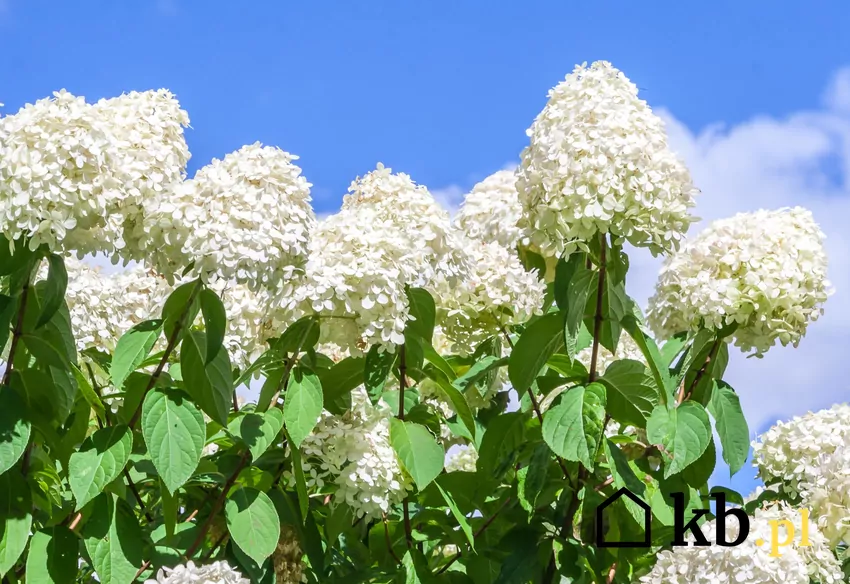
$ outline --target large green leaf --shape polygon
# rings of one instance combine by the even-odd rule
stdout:
[[[475,544],[473,532],[466,517],[459,509],[456,502],[449,492],[447,492],[438,482],[434,482],[437,488],[443,497],[451,512],[461,528],[469,543],[472,550],[475,551]]]
[[[23,477],[18,473],[7,473],[0,476],[0,531],[0,577],[4,576],[12,569],[23,552],[29,538],[32,522],[31,507],[32,507],[29,489]]]
[[[318,373],[324,396],[324,404],[326,409],[333,414],[342,415],[350,406],[350,392],[364,382],[365,358],[361,357],[347,357],[329,369],[323,370]]]
[[[651,372],[659,390],[659,403],[667,404],[677,384],[674,379],[670,376],[668,367],[664,361],[654,340],[644,333],[640,323],[635,315],[626,315],[620,323],[633,339],[641,351]]]
[[[323,407],[323,396],[321,383],[318,377],[310,370],[300,367],[295,367],[291,373],[283,405],[283,417],[288,433],[296,448],[299,448],[304,439],[310,434],[320,418]]]
[[[730,386],[719,381],[712,391],[708,409],[715,421],[715,427],[720,438],[723,459],[730,466],[730,475],[733,475],[742,468],[748,456],[750,445],[748,424],[743,414],[738,396]]]
[[[68,282],[68,276],[62,256],[52,253],[47,256],[48,262],[48,272],[45,291],[41,303],[41,311],[35,328],[39,328],[46,324],[54,315],[63,303]]]
[[[373,404],[377,404],[383,391],[387,379],[391,371],[397,355],[388,351],[382,349],[379,345],[373,345],[367,354],[365,364],[365,387]]]
[[[517,495],[521,506],[529,513],[533,513],[536,506],[537,499],[544,487],[548,473],[548,469],[551,462],[551,454],[549,448],[544,444],[538,444],[534,450],[529,465],[521,468],[517,473]]]
[[[34,533],[30,542],[26,565],[26,584],[71,584],[75,582],[78,569],[78,540],[72,531],[64,526],[59,525]]]
[[[27,446],[31,431],[31,424],[23,416],[26,410],[25,405],[14,391],[7,387],[0,387],[0,474],[6,473],[21,457]]]
[[[156,390],[148,393],[143,404],[141,423],[143,436],[151,459],[168,490],[173,493],[192,476],[200,460],[205,441],[205,424],[201,411],[181,392],[173,390]]]
[[[70,456],[68,472],[70,486],[76,500],[76,510],[80,509],[89,501],[101,493],[104,487],[119,476],[129,460],[133,444],[133,435],[128,426],[122,424],[104,428],[97,431],[84,441],[79,450]]]
[[[494,418],[487,427],[482,437],[477,464],[478,471],[487,479],[501,477],[507,469],[513,465],[518,449],[524,440],[525,432],[525,415],[520,412],[503,413]]]
[[[95,500],[91,516],[85,525],[83,535],[84,543],[100,582],[104,584],[129,584],[135,580],[135,576],[143,562],[143,544],[142,531],[134,514],[127,504],[112,494],[104,493]]]
[[[646,485],[640,480],[630,462],[619,448],[610,439],[604,439],[606,457],[609,463],[610,471],[614,481],[614,485],[617,489],[626,488],[634,494],[645,500]],[[643,508],[639,506],[629,497],[622,498],[626,508],[639,525],[643,525],[645,521],[645,516]]]
[[[644,364],[634,360],[618,360],[609,365],[605,372],[599,380],[608,388],[608,405],[611,416],[617,421],[645,428],[647,418],[659,401],[659,391],[651,374]]]
[[[279,408],[273,408],[261,414],[250,412],[236,418],[228,425],[228,430],[237,437],[249,447],[253,460],[257,460],[273,442],[282,429],[284,422],[283,414]]]
[[[162,320],[150,320],[138,324],[129,329],[118,341],[111,363],[110,372],[110,377],[113,385],[118,391],[122,390],[124,381],[145,360],[160,334]]]
[[[227,501],[225,507],[225,514],[228,530],[233,540],[245,554],[260,564],[275,551],[280,535],[280,523],[277,511],[271,500],[265,493],[252,488],[241,488],[233,493]]]
[[[417,487],[421,490],[437,477],[443,469],[445,457],[445,453],[434,437],[425,427],[415,423],[402,421],[394,418],[390,422],[390,441],[401,462],[412,478]]]
[[[558,455],[567,460],[579,462],[592,471],[603,432],[603,422],[605,414],[606,396],[604,387],[598,383],[592,383],[585,387],[580,386],[571,389],[562,396],[559,404],[553,407],[545,413],[542,428],[543,438],[552,450]]]
[[[420,288],[408,288],[406,292],[409,303],[409,313],[412,318],[407,322],[406,327],[407,331],[411,332],[430,344],[433,334],[436,316],[436,309],[434,300],[428,291]]]
[[[565,347],[570,358],[574,358],[580,349],[578,345],[582,329],[586,307],[596,289],[596,272],[586,266],[586,254],[573,254],[570,259],[569,279],[565,286],[565,293],[562,297],[562,301],[559,305],[563,304],[562,310],[565,314],[563,330]]]
[[[492,371],[509,363],[509,358],[506,357],[502,358],[492,355],[486,355],[479,359],[462,375],[457,378],[453,383],[461,392],[465,392],[469,387],[488,375]]]
[[[205,327],[207,345],[206,348],[206,362],[209,363],[218,353],[221,348],[224,339],[227,322],[226,311],[223,302],[216,293],[209,289],[204,289],[200,294],[200,305],[204,321]]]
[[[563,345],[563,334],[564,318],[562,313],[552,313],[543,316],[534,322],[522,333],[511,354],[508,366],[508,372],[510,380],[515,389],[521,393],[529,389],[548,359]]]
[[[711,436],[710,422],[705,409],[699,404],[692,402],[684,402],[677,408],[669,410],[664,406],[657,406],[647,421],[647,436],[651,443],[663,446],[662,458],[664,462],[664,478],[669,477],[682,471],[699,458],[708,446]]]
[[[163,306],[162,312],[163,328],[166,338],[171,339],[176,333],[177,341],[181,338],[195,320],[200,309],[198,298],[202,286],[199,280],[194,280],[179,286],[171,292]],[[179,324],[180,329],[175,333]]]
[[[221,349],[212,360],[207,363],[206,354],[206,338],[203,332],[192,331],[185,337],[181,347],[181,369],[186,389],[193,399],[208,416],[223,426],[227,426],[227,417],[232,405],[233,380],[230,361],[227,351]]]
[[[284,355],[290,354],[294,356],[315,347],[319,340],[320,334],[320,326],[318,320],[313,315],[303,317],[288,327],[277,341],[272,346],[274,350]]]

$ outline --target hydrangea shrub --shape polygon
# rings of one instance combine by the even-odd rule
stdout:
[[[91,104],[64,91],[0,119],[0,576],[8,583],[301,583],[506,584],[843,582],[850,529],[850,418],[846,404],[776,425],[753,443],[755,464],[767,488],[749,498],[708,483],[720,456],[735,474],[750,452],[750,435],[736,390],[723,380],[731,346],[762,355],[777,343],[797,346],[829,295],[822,232],[805,209],[760,211],[720,221],[688,240],[696,189],[685,166],[668,148],[664,127],[622,72],[602,62],[579,67],[554,89],[532,128],[517,171],[499,171],[474,187],[454,220],[420,183],[381,165],[353,182],[338,213],[317,220],[296,156],[276,147],[250,144],[186,177],[188,116],[167,90],[133,93]],[[811,545],[791,541],[779,558],[749,539],[738,547],[670,547],[675,492],[691,511],[704,511],[703,530],[711,538],[720,528],[709,495],[719,492],[751,514],[753,537],[770,538],[774,522],[792,517]],[[628,293],[630,245],[668,256],[646,316]],[[630,502],[616,501],[598,523],[595,509],[625,486],[649,503],[649,526]],[[80,259],[96,251],[132,267],[106,276]],[[652,527],[647,547],[603,547],[598,540],[636,540]],[[792,515],[802,504],[811,517]]]

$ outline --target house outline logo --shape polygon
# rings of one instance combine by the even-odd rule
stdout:
[[[641,498],[625,487],[622,487],[597,506],[595,514],[596,526],[596,545],[601,548],[607,547],[622,548],[646,548],[651,547],[651,506]],[[605,509],[624,496],[628,497],[632,501],[643,509],[645,526],[643,541],[628,542],[630,541],[606,542],[602,527]]]

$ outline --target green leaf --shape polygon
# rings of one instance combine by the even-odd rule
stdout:
[[[432,434],[424,427],[416,423],[406,422],[393,418],[390,422],[390,441],[401,462],[410,475],[419,490],[423,489],[440,474],[444,465],[445,453]]]
[[[0,539],[0,577],[4,576],[13,568],[23,552],[29,538],[32,522],[31,510],[32,506],[29,489],[23,477],[17,473],[8,473],[0,476],[0,528],[2,535]]]
[[[4,236],[0,234],[0,277],[10,275],[25,267],[29,266],[32,259],[35,254],[35,250],[30,250],[23,236],[11,242]],[[15,245],[13,251],[11,245]]]
[[[493,355],[487,355],[478,360],[462,375],[457,378],[453,383],[461,392],[465,392],[471,385],[473,385],[481,379],[487,376],[488,373],[509,363],[509,357],[500,358]]]
[[[329,369],[319,371],[318,375],[322,386],[324,407],[333,414],[341,415],[350,408],[350,392],[364,382],[365,358],[361,357],[347,357]]]
[[[180,392],[173,390],[156,390],[148,393],[143,404],[141,423],[143,437],[152,461],[164,484],[171,493],[175,493],[193,474],[200,460],[206,436],[204,419],[200,409]]]
[[[256,562],[260,564],[275,551],[280,535],[280,520],[274,505],[266,494],[253,488],[240,488],[231,495],[225,506],[225,514],[228,530],[234,542],[251,558]]]
[[[667,365],[663,360],[656,344],[651,338],[644,333],[638,320],[634,315],[626,315],[621,322],[624,328],[633,339],[641,351],[652,374],[659,392],[659,402],[666,405],[676,384],[671,377]]]
[[[0,347],[5,347],[11,330],[11,320],[17,309],[18,303],[9,296],[0,293]]]
[[[97,431],[84,441],[79,450],[70,456],[68,472],[70,486],[77,503],[75,510],[79,510],[89,501],[101,493],[104,487],[119,476],[129,460],[133,444],[132,432],[128,426],[122,424],[104,428]]]
[[[321,383],[318,377],[310,370],[300,367],[295,367],[291,373],[283,405],[283,417],[288,433],[296,448],[300,448],[301,443],[312,431],[318,422],[323,408],[323,396]]]
[[[710,436],[708,446],[698,459],[682,471],[680,477],[689,485],[697,489],[707,486],[709,480],[716,466],[717,456],[713,436]]]
[[[699,404],[692,402],[684,402],[677,408],[670,410],[663,406],[657,406],[647,421],[647,436],[652,444],[661,444],[668,454],[662,453],[664,464],[664,477],[667,478],[682,471],[699,458],[708,446],[711,436],[710,423],[705,409]]]
[[[95,411],[99,416],[103,417],[105,414],[105,407],[89,381],[76,365],[72,365],[71,368],[73,374],[81,393],[86,401]]]
[[[8,387],[0,388],[0,476],[15,465],[25,451],[30,438],[31,428],[30,422],[22,417],[27,408],[17,394]]]
[[[69,366],[68,360],[51,344],[46,340],[39,336],[32,334],[25,334],[20,338],[30,353],[36,360],[41,365],[45,367],[54,367],[60,369],[67,369]]]
[[[78,557],[78,541],[75,535],[65,526],[59,525],[34,533],[31,540],[26,565],[26,584],[74,584],[78,569],[77,565]]]
[[[104,493],[95,500],[91,516],[85,525],[83,533],[84,543],[100,582],[107,584],[129,584],[135,580],[135,576],[143,562],[143,541],[141,528],[134,514],[127,504],[112,494]]]
[[[216,356],[218,352],[222,347],[226,329],[227,319],[226,313],[224,305],[218,295],[210,289],[203,289],[200,294],[200,306],[204,321],[207,342],[206,353],[207,363]]]
[[[611,416],[617,421],[645,428],[647,418],[659,401],[659,390],[656,386],[653,378],[645,365],[637,361],[624,359],[613,362],[599,380],[608,390],[608,405]]]
[[[720,439],[723,459],[730,467],[730,476],[735,474],[742,468],[748,457],[750,445],[748,424],[743,414],[738,396],[731,387],[719,381],[712,391],[708,409],[715,421],[715,427]]]
[[[614,480],[614,485],[617,490],[625,488],[646,501],[645,493],[646,485],[638,478],[628,460],[621,450],[611,441],[607,439],[604,442],[606,457],[609,463],[611,474]],[[628,497],[623,497],[626,509],[639,525],[643,525],[645,521],[644,509]]]
[[[273,343],[273,349],[282,354],[291,354],[295,356],[300,353],[315,347],[319,340],[320,332],[320,326],[317,320],[313,315],[303,317],[288,327],[277,342]]]
[[[525,415],[520,412],[512,412],[499,415],[490,422],[483,435],[479,449],[479,457],[477,463],[477,469],[487,479],[501,477],[513,464],[519,448],[523,443],[525,435]]]
[[[129,329],[118,341],[111,363],[110,376],[114,388],[120,392],[123,388],[123,383],[130,374],[138,368],[148,355],[159,336],[162,320],[150,320],[138,324]]]
[[[563,345],[563,313],[550,313],[533,322],[521,335],[511,354],[508,366],[508,372],[510,380],[515,389],[520,393],[524,392],[529,389],[548,359]]]
[[[172,291],[162,308],[163,330],[167,339],[171,339],[175,335],[178,325],[177,340],[181,338],[195,320],[199,311],[198,295],[203,287],[199,279],[181,285]]]
[[[208,416],[223,426],[227,426],[227,417],[232,405],[233,381],[230,361],[227,351],[220,350],[212,360],[207,363],[206,354],[206,339],[204,333],[192,331],[185,337],[181,347],[180,362],[186,390],[194,400]]]
[[[521,506],[529,513],[533,513],[536,507],[537,498],[545,485],[551,458],[549,448],[543,444],[538,444],[532,454],[531,460],[528,465],[520,469],[517,473],[517,495]]]
[[[453,497],[437,482],[434,483],[446,502],[452,514],[455,518],[461,528],[467,539],[473,552],[475,551],[475,545],[473,532],[466,517],[459,509]]]
[[[373,345],[367,354],[365,364],[365,386],[373,405],[377,403],[383,391],[385,383],[389,375],[396,358],[396,353],[392,353],[388,351],[381,351],[381,347],[377,345]]]
[[[556,454],[567,460],[581,462],[587,469],[592,470],[603,433],[603,421],[605,414],[606,396],[604,387],[598,383],[592,383],[585,387],[580,386],[571,389],[562,396],[560,402],[545,413],[543,420],[542,431],[544,440]]]
[[[50,320],[63,303],[68,282],[68,275],[62,257],[52,252],[47,258],[49,266],[45,293],[41,301],[42,309],[35,328],[40,328]]]
[[[167,539],[174,536],[179,510],[179,500],[177,496],[171,494],[165,486],[161,478],[160,481],[160,490],[163,519]]]
[[[301,458],[301,454],[299,448],[294,447],[290,447],[290,453],[291,463],[296,482],[296,492],[299,504],[300,514],[302,521],[306,519],[309,507],[309,501],[305,478]],[[290,441],[288,435],[286,440]]]
[[[591,293],[596,289],[597,273],[587,267],[585,254],[573,254],[570,259],[574,266],[571,272],[569,281],[566,285],[566,295],[562,303],[566,306],[562,309],[566,316],[563,329],[565,347],[570,358],[575,358],[578,351],[578,342],[581,331],[587,304],[591,298]]]
[[[436,309],[434,300],[429,292],[421,288],[408,288],[406,292],[409,303],[409,313],[412,318],[406,323],[406,330],[413,333],[430,344],[432,338],[435,325],[436,315]]]
[[[443,376],[442,372],[434,368],[428,368],[427,372],[430,379],[434,380],[444,392],[453,409],[468,431],[470,438],[474,440],[476,435],[476,429],[475,420],[471,408],[461,392]]]
[[[250,412],[234,419],[228,426],[228,430],[248,446],[251,452],[252,459],[256,461],[274,441],[284,425],[284,416],[279,408],[273,408],[262,414]]]
[[[261,388],[260,395],[258,399],[258,403],[255,411],[260,414],[271,408],[276,406],[279,399],[274,397],[283,389],[282,383],[283,375],[287,373],[286,367],[278,367],[267,372]],[[277,402],[272,404],[273,400]]]

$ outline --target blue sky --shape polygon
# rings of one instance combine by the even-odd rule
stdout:
[[[516,159],[526,140],[524,132],[546,101],[546,92],[582,61],[610,60],[640,87],[642,97],[667,118],[672,143],[689,164],[703,193],[697,212],[707,220],[754,208],[802,204],[812,208],[828,235],[837,292],[799,349],[775,349],[762,361],[732,359],[730,381],[738,389],[754,430],[762,430],[773,421],[847,399],[848,390],[832,371],[843,370],[850,315],[850,257],[843,219],[850,213],[850,68],[850,38],[845,35],[850,3],[840,0],[811,3],[754,0],[747,2],[512,2],[498,1],[236,2],[163,0],[60,2],[56,0],[0,0],[0,100],[8,113],[61,87],[92,100],[134,89],[170,88],[193,119],[187,136],[193,156],[190,171],[247,143],[261,141],[295,153],[313,187],[317,210],[334,211],[352,178],[371,170],[378,161],[408,173],[452,202],[475,182]],[[643,270],[630,281],[635,297],[644,298],[650,293],[658,263],[639,256],[633,265]],[[746,493],[754,485],[746,469],[732,483]]]

